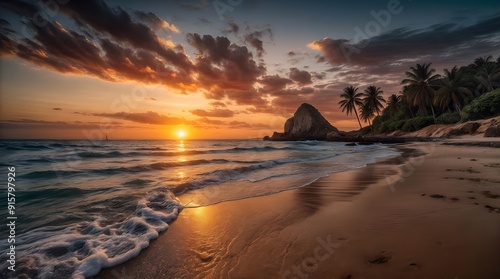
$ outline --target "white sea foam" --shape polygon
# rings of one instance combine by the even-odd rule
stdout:
[[[114,223],[99,217],[91,221],[81,222],[57,232],[57,227],[44,227],[22,234],[17,238],[19,253],[17,272],[17,277],[24,276],[31,278],[84,278],[95,275],[103,268],[118,265],[138,255],[140,251],[147,247],[150,241],[158,237],[160,232],[169,228],[168,223],[175,219],[183,207],[170,191],[155,192],[138,202],[137,207],[133,215],[121,222]],[[1,269],[6,270],[5,263],[2,263]]]

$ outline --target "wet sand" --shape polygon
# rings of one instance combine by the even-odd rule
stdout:
[[[470,147],[443,145],[439,143],[417,143],[401,146],[402,156],[382,161],[357,170],[333,174],[306,187],[267,196],[222,203],[210,206],[185,209],[171,227],[137,257],[121,265],[102,271],[97,278],[406,278],[500,278],[500,159],[500,149],[488,147]]]

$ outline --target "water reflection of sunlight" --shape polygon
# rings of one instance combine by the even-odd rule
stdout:
[[[184,152],[185,150],[185,145],[183,140],[180,140],[177,146],[177,151],[180,152]]]
[[[179,162],[186,162],[186,158],[182,156],[177,159]]]
[[[177,174],[178,176],[182,181],[185,177],[185,173],[182,171],[178,171]]]
[[[202,207],[195,207],[191,209],[189,209],[193,212],[193,216],[194,216],[201,219],[202,220],[206,219],[200,217],[206,217],[206,211],[204,206],[200,206]]]

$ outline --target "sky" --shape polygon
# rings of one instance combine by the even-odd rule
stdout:
[[[359,129],[355,116],[342,113],[338,104],[343,88],[351,85],[363,90],[371,84],[382,88],[385,97],[399,92],[405,71],[417,63],[430,63],[441,74],[445,68],[470,64],[478,57],[491,55],[496,59],[500,54],[500,3],[496,1],[444,1],[400,0],[316,1],[214,0],[125,1],[73,0],[1,0],[0,8],[0,139],[77,139],[100,140],[107,136],[111,139],[176,139],[183,130],[187,139],[241,139],[260,138],[282,130],[284,123],[302,103],[307,102],[316,107],[331,124],[342,130]]]

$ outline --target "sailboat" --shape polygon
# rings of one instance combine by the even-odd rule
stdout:
[[[106,133],[105,138],[105,140],[108,141],[108,137]]]

